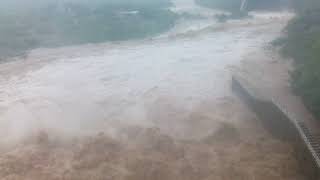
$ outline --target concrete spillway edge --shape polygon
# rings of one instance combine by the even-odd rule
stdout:
[[[320,180],[320,137],[313,135],[305,125],[303,120],[299,120],[294,117],[295,116],[286,110],[286,109],[273,99],[269,99],[262,95],[262,93],[254,87],[243,78],[238,76],[232,76],[232,89],[235,94],[249,106],[257,115],[266,129],[273,135],[278,138],[284,141],[289,142],[294,144],[295,149],[299,163],[305,174],[312,180]],[[316,139],[319,138],[319,141]]]

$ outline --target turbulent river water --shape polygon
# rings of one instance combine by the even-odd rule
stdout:
[[[69,134],[88,133],[99,131],[115,131],[112,125],[125,124],[144,126],[157,126],[172,135],[183,138],[188,138],[190,128],[197,129],[192,125],[179,125],[175,121],[182,121],[191,117],[190,112],[204,106],[209,110],[210,103],[231,95],[230,88],[230,79],[232,68],[240,63],[245,55],[262,48],[269,42],[278,36],[289,17],[289,13],[253,13],[252,18],[241,20],[235,20],[225,23],[217,23],[213,16],[217,12],[196,6],[192,0],[175,0],[176,7],[172,9],[178,13],[188,13],[194,15],[202,16],[202,18],[182,18],[172,30],[157,37],[142,40],[52,49],[40,49],[32,51],[25,57],[12,62],[0,64],[0,129],[1,141],[21,137],[39,129]],[[206,135],[211,127],[205,125],[200,127],[196,136]]]
[[[273,179],[292,180],[306,180],[297,160],[295,151],[292,145],[275,138],[266,131],[255,115],[230,91],[230,81],[232,73],[245,65],[244,61],[248,58],[254,62],[242,68],[257,75],[263,74],[266,70],[257,66],[275,64],[273,54],[263,53],[269,50],[268,43],[278,36],[291,16],[288,12],[266,12],[252,13],[252,18],[230,21],[226,23],[217,23],[213,17],[215,11],[196,6],[192,0],[175,0],[176,6],[173,10],[184,15],[173,29],[156,37],[141,40],[34,50],[22,57],[12,59],[0,65],[0,180],[200,180],[248,180],[252,179],[267,180]],[[278,69],[280,73],[286,70]],[[275,66],[279,67],[280,61]]]
[[[0,80],[0,98],[1,128],[0,132],[2,137],[19,137],[38,129],[55,130],[67,133],[82,133],[110,129],[110,122],[125,123],[152,126],[159,121],[159,118],[168,118],[167,125],[160,125],[166,131],[173,131],[180,136],[184,136],[182,129],[169,122],[183,118],[193,109],[208,101],[228,96],[230,95],[230,67],[239,64],[245,54],[260,48],[277,36],[287,18],[286,13],[255,13],[251,19],[235,21],[223,24],[217,23],[214,19],[214,11],[198,7],[191,1],[177,1],[175,11],[179,13],[186,13],[203,16],[203,19],[181,19],[173,29],[166,33],[157,37],[140,41],[134,41],[55,49],[51,50],[45,49],[33,50],[26,59],[4,64],[1,64],[0,72],[2,76]]]

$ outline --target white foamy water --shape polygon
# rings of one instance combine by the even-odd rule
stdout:
[[[252,19],[232,22],[225,24],[218,24],[212,19],[187,21],[180,22],[179,27],[189,27],[194,31],[180,31],[182,28],[177,28],[167,35],[151,40],[124,42],[115,44],[97,45],[92,53],[88,52],[87,46],[74,47],[75,54],[86,51],[83,55],[72,57],[58,53],[64,52],[59,50],[47,50],[55,53],[50,53],[46,54],[46,50],[37,50],[43,59],[52,59],[48,61],[41,61],[41,66],[36,64],[40,57],[31,55],[28,59],[31,65],[23,66],[24,61],[17,61],[7,64],[1,64],[0,72],[3,76],[0,80],[0,136],[5,137],[18,137],[39,128],[48,129],[70,133],[88,131],[88,132],[106,129],[111,121],[133,124],[153,125],[154,111],[175,121],[176,115],[171,115],[170,107],[180,107],[182,117],[184,112],[190,111],[206,100],[230,96],[230,68],[240,63],[244,55],[251,51],[261,48],[279,34],[288,17],[285,14],[270,14],[266,15],[257,15]],[[199,12],[203,9],[196,6],[192,3],[185,3],[177,2],[179,11]],[[203,27],[198,26],[205,21],[206,25]],[[206,14],[210,14],[209,10],[205,8]],[[49,58],[56,53],[56,58]]]

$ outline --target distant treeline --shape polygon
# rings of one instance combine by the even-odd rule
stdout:
[[[217,9],[222,9],[233,12],[236,12],[240,10],[241,2],[241,0],[196,0],[197,3],[204,6]],[[246,8],[248,11],[253,10],[266,9],[264,10],[273,9],[279,9],[289,5],[288,4],[289,0],[248,0],[247,3]]]
[[[298,13],[304,13],[311,10],[319,9],[320,7],[320,1],[318,0],[292,0],[292,2],[293,6]]]
[[[171,5],[170,0],[157,0],[153,1],[145,0],[110,0],[106,1],[98,0],[87,1],[83,0],[74,1],[70,0],[63,1],[53,1],[36,7],[30,6],[18,8],[15,11],[9,10],[16,6],[12,3],[0,7],[4,10],[0,12],[0,58],[16,54],[31,49],[39,47],[49,47],[88,43],[95,43],[109,41],[127,40],[131,39],[142,38],[160,33],[167,30],[175,24],[176,15],[167,8]]]
[[[294,0],[294,6],[297,12],[297,17],[292,20],[286,28],[287,36],[282,38],[283,39],[277,40],[278,44],[282,45],[282,50],[284,54],[294,59],[295,63],[295,69],[292,73],[292,86],[294,90],[298,95],[302,97],[306,105],[315,115],[320,121],[320,0]]]

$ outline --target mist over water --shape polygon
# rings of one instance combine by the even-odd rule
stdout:
[[[11,63],[1,64],[1,71],[4,76],[0,79],[0,111],[1,115],[0,134],[4,141],[22,137],[38,130],[44,130],[60,134],[79,135],[91,134],[101,131],[116,133],[116,127],[125,124],[147,127],[158,127],[168,134],[182,138],[200,137],[209,134],[214,128],[214,123],[198,127],[207,128],[194,134],[190,133],[191,125],[183,122],[191,117],[194,111],[215,100],[231,96],[229,79],[231,68],[239,64],[243,56],[250,52],[258,49],[278,35],[283,25],[278,22],[284,22],[288,19],[286,14],[268,14],[263,16],[255,15],[253,19],[234,21],[224,24],[218,24],[213,18],[214,11],[196,6],[193,1],[176,0],[174,10],[180,13],[188,13],[200,15],[204,17],[200,19],[183,19],[170,31],[156,38],[139,41],[131,41],[116,43],[108,43],[100,45],[81,46],[70,48],[74,53],[67,52],[69,48],[47,49],[34,50],[25,60],[19,60]],[[209,115],[208,121],[217,118],[213,115]],[[270,17],[279,18],[271,21]]]
[[[268,180],[272,179],[295,180],[306,180],[296,158],[296,152],[292,145],[275,138],[265,130],[255,114],[236,97],[232,93],[230,89],[231,74],[249,57],[253,54],[257,59],[253,65],[248,65],[248,70],[261,62],[274,59],[264,54],[269,42],[278,36],[292,15],[286,12],[262,12],[252,13],[252,18],[217,23],[214,17],[217,11],[197,6],[192,0],[175,0],[172,9],[179,16],[174,27],[167,32],[143,39],[89,44],[55,48],[45,48],[41,46],[25,55],[9,59],[0,65],[0,180],[7,180],[86,180],[90,179],[123,180],[202,180],[251,179]],[[253,72],[260,74],[260,68],[256,68]],[[25,0],[26,5],[36,0]]]

